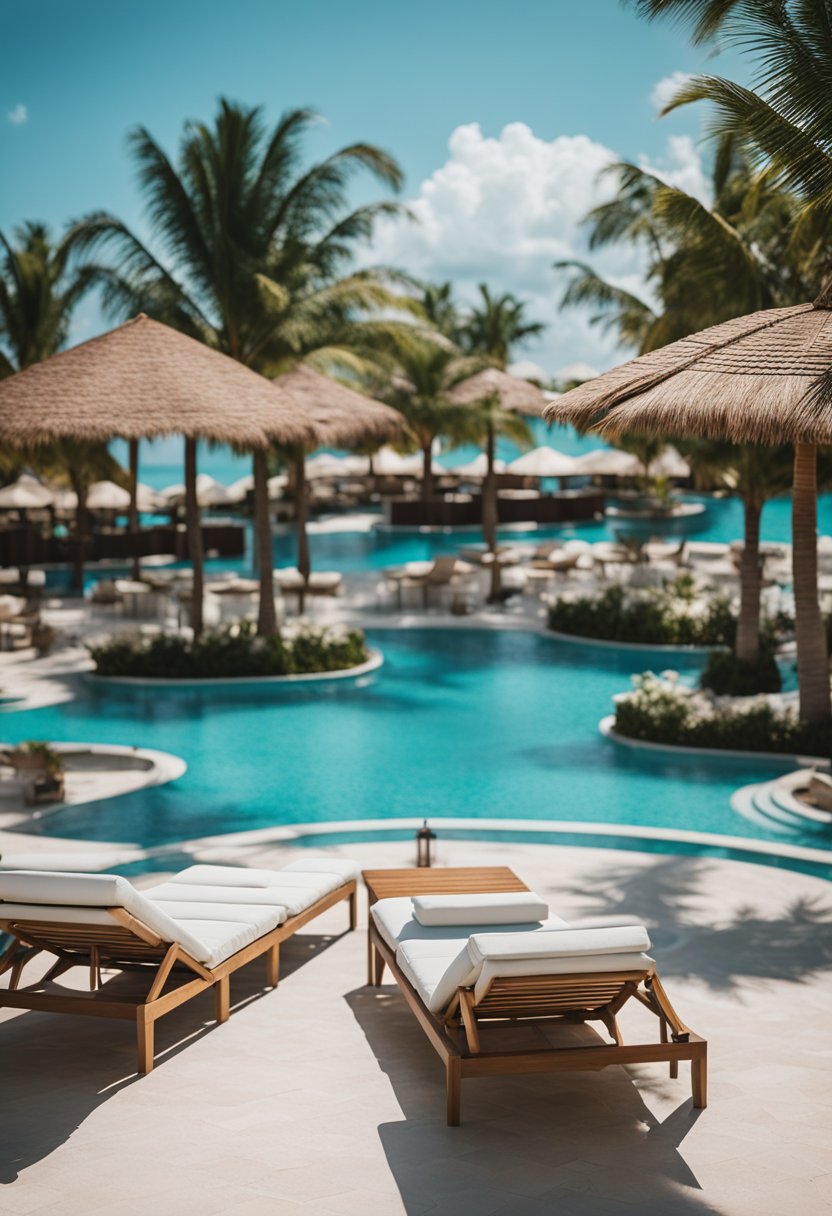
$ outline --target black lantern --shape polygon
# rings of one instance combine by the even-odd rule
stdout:
[[[417,867],[422,868],[429,868],[432,864],[432,844],[436,839],[436,835],[429,827],[426,819],[421,827],[416,834],[417,850]]]

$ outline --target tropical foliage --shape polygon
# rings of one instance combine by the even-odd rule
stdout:
[[[392,157],[368,143],[350,144],[310,167],[303,160],[303,144],[317,115],[306,109],[290,110],[269,130],[260,110],[221,100],[214,124],[188,123],[175,164],[144,127],[133,132],[130,141],[152,235],[148,245],[116,217],[100,213],[86,217],[83,227],[86,248],[108,252],[113,259],[103,300],[112,313],[126,315],[141,310],[190,334],[263,374],[274,377],[300,359],[314,355],[319,364],[362,368],[367,348],[383,342],[394,323],[366,317],[399,304],[380,272],[345,270],[356,243],[369,237],[377,217],[396,211],[396,204],[385,201],[349,208],[349,186],[356,171],[366,170],[385,185],[398,190],[402,174]],[[275,625],[266,457],[259,453],[254,456],[254,494],[261,582],[259,632],[271,636]],[[195,497],[195,443],[187,457],[190,544],[195,560],[194,629],[201,630],[201,543]]]
[[[293,631],[283,630],[267,638],[257,637],[249,623],[245,622],[190,640],[180,635],[163,634],[115,636],[89,650],[99,676],[197,680],[201,679],[269,677],[334,672],[355,667],[367,661],[369,652],[362,632],[305,625]]]
[[[619,586],[611,586],[599,596],[556,600],[549,606],[548,623],[551,630],[583,637],[645,645],[669,646],[733,646],[737,624],[729,599],[714,592],[695,594],[688,576],[683,576],[664,588],[630,592]]]
[[[823,756],[828,755],[828,726],[823,723],[803,723],[794,710],[777,708],[764,697],[748,698],[745,703],[721,703],[703,693],[687,689],[651,673],[633,677],[633,691],[616,699],[615,731],[622,736],[642,741],[676,746]]]

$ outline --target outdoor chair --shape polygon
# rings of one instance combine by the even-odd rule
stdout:
[[[448,893],[453,884],[449,876],[435,894],[382,898],[372,904],[369,937],[369,984],[380,985],[385,967],[389,968],[408,1005],[446,1067],[448,1125],[460,1123],[461,1080],[470,1077],[601,1069],[609,1065],[667,1061],[675,1078],[679,1060],[691,1060],[693,1107],[705,1107],[707,1044],[683,1024],[672,1007],[657,974],[646,929],[623,918],[595,918],[571,923],[549,913],[546,904],[531,891],[503,888],[494,893]],[[625,1044],[617,1017],[623,1006],[632,998],[658,1018],[658,1042]],[[385,871],[375,871],[364,877],[382,887]],[[586,1027],[587,1022],[599,1022],[606,1038]]]
[[[226,1022],[230,1013],[230,976],[254,959],[265,956],[267,985],[277,987],[280,945],[304,925],[340,901],[349,900],[351,929],[355,929],[357,867],[342,859],[324,857],[293,861],[278,871],[195,864],[169,880],[142,892],[120,876],[36,871],[0,872],[0,929],[13,939],[0,960],[0,975],[9,972],[9,987],[0,989],[0,1007],[133,1020],[137,1030],[139,1074],[151,1072],[154,1061],[154,1025],[159,1018],[209,989],[214,989],[216,1022]],[[56,957],[43,979],[21,987],[22,972],[43,951]],[[75,966],[89,968],[89,992],[58,985],[55,980]],[[128,974],[101,979],[109,971]]]
[[[431,592],[456,585],[462,576],[473,572],[471,565],[451,555],[442,555],[425,565],[413,563],[396,571],[390,571],[387,576],[396,583],[398,603],[401,608],[403,591],[408,588],[417,588],[421,590],[423,607],[427,609],[429,605]]]

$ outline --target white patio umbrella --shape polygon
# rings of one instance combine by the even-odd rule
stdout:
[[[0,489],[0,508],[17,510],[38,509],[46,508],[53,504],[55,494],[31,474],[23,473],[18,477],[16,481]]]
[[[476,457],[465,463],[448,468],[445,471],[456,476],[477,480],[484,479],[488,470],[488,463],[485,453],[479,453]],[[498,473],[505,471],[506,467],[505,462],[501,460],[494,460],[494,471]]]
[[[253,474],[249,474],[240,478],[226,487],[227,491],[229,504],[239,504],[245,501],[248,494],[253,491],[254,481]]]
[[[227,487],[209,474],[203,473],[196,478],[197,498],[198,505],[202,508],[208,508],[229,505],[230,501]]]
[[[373,473],[378,476],[394,476],[421,477],[423,470],[423,456],[419,453],[407,456],[402,455],[389,446],[383,446],[373,455]],[[431,467],[434,473],[441,474],[446,471],[434,460]]]
[[[508,464],[507,469],[509,473],[539,478],[558,478],[580,474],[576,459],[558,451],[551,447],[545,445],[531,450]]]
[[[628,477],[639,476],[642,471],[641,463],[637,457],[629,453],[613,449],[601,449],[583,454],[575,459],[576,473],[583,475],[594,475]]]
[[[691,473],[690,466],[674,446],[668,446],[649,466],[649,474],[653,477],[664,477],[674,479],[687,479]]]
[[[99,510],[110,511],[125,511],[129,509],[131,500],[129,491],[109,480],[105,480],[91,484],[89,488],[86,503],[87,509],[93,511]]]

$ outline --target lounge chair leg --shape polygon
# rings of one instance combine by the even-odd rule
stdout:
[[[660,1041],[666,1044],[668,1040],[667,1023],[664,1018],[660,1018]],[[669,1063],[669,1075],[672,1080],[678,1078],[678,1060],[673,1059]]]
[[[216,1021],[220,1024],[226,1022],[230,1015],[230,980],[229,976],[225,976],[218,980],[215,986],[215,1001]]]
[[[276,944],[269,949],[266,955],[267,979],[267,984],[274,989],[278,986],[279,978],[279,944]]]
[[[373,986],[375,982],[375,952],[371,936],[368,929],[367,940],[367,982],[368,986]]]
[[[705,1051],[701,1055],[691,1061],[691,1077],[693,1104],[694,1109],[704,1109],[707,1105],[707,1055]]]
[[[373,985],[377,987],[382,985],[385,966],[385,961],[380,951],[374,950]]]
[[[447,1126],[459,1126],[461,1114],[461,1060],[455,1056],[451,1056],[446,1060],[447,1113]]]
[[[353,889],[348,898],[349,904],[349,927],[351,931],[355,930],[357,926],[358,909],[357,908],[357,890]]]
[[[154,1064],[154,1021],[147,1014],[145,1006],[139,1006],[136,1011],[137,1025],[138,1071],[140,1075],[147,1075],[152,1071]]]

